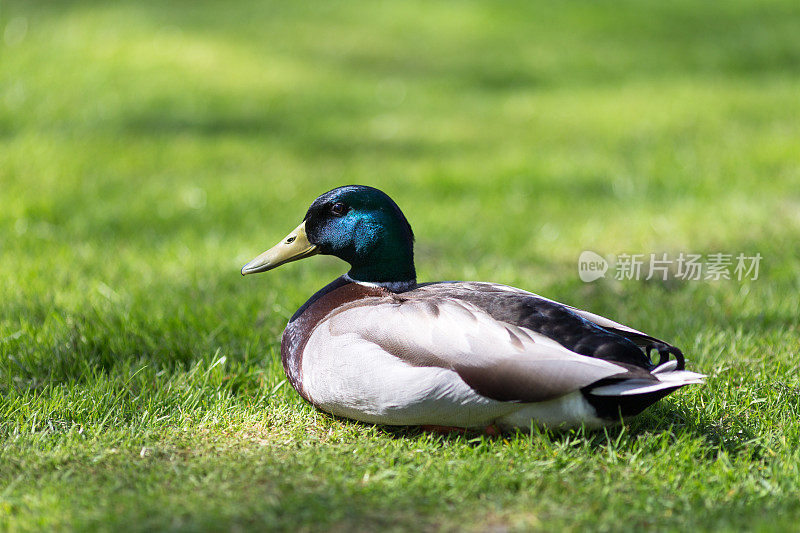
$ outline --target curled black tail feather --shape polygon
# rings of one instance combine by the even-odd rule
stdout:
[[[685,359],[681,350],[676,347],[660,342],[653,342],[644,347],[645,354],[652,361],[650,355],[653,350],[657,351],[659,355],[659,359],[657,363],[654,363],[654,366],[659,366],[669,361],[671,355],[673,355],[677,363],[676,370],[685,370]]]

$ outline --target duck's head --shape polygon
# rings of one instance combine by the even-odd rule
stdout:
[[[368,186],[352,185],[334,189],[318,197],[310,206],[302,223],[280,242],[245,265],[241,271],[243,275],[267,271],[286,263],[317,254],[333,255],[349,263],[352,267],[348,274],[353,280],[374,283],[414,283],[416,278],[413,257],[413,232],[404,215],[394,201],[382,191]]]

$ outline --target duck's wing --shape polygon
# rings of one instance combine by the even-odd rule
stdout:
[[[564,304],[560,304],[587,320],[607,330],[622,336],[636,343],[639,347],[643,348],[658,343],[671,346],[669,343],[627,326],[602,316]],[[555,303],[553,300],[548,300]]]
[[[672,345],[660,339],[600,315],[568,305],[522,289],[502,284],[483,282],[443,282],[441,283],[430,283],[422,285],[417,290],[432,294],[452,292],[480,295],[490,298],[495,298],[504,294],[530,298],[555,305],[570,311],[585,320],[608,331],[627,338],[642,348],[655,344]],[[519,321],[522,317],[510,317]]]
[[[643,368],[582,355],[566,348],[557,342],[530,329],[499,320],[480,306],[458,298],[439,295],[434,298],[404,294],[387,302],[344,309],[324,320],[330,336],[354,337],[367,342],[408,365],[416,367],[436,367],[450,370],[480,395],[494,400],[520,402],[540,402],[560,397],[601,381],[635,379],[657,382],[657,378]]]

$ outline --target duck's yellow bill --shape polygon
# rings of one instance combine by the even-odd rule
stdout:
[[[270,270],[286,263],[314,255],[318,253],[317,246],[310,243],[306,234],[304,221],[280,242],[251,261],[242,267],[241,271],[242,275],[262,272]]]

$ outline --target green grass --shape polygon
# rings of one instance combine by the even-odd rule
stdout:
[[[301,529],[585,530],[656,529],[795,530],[800,519],[800,327],[800,9],[794,0],[758,2],[350,2],[7,1],[0,3],[0,401],[0,529],[198,530]],[[288,318],[312,292],[345,270],[335,258],[316,258],[243,280],[237,269],[294,227],[315,195],[347,182],[380,186],[396,199],[415,227],[419,278],[491,280],[516,285],[617,319],[678,344],[709,383],[677,393],[621,428],[595,433],[442,436],[338,420],[312,409],[285,383],[278,355],[279,335]],[[759,252],[764,256],[760,279],[748,282],[579,282],[575,261],[585,248],[602,253]]]

